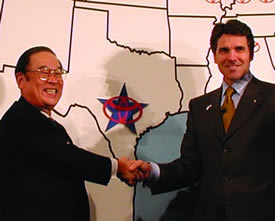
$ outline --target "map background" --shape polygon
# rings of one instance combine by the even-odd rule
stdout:
[[[209,39],[214,22],[235,18],[242,20],[252,27],[256,41],[260,47],[251,66],[252,73],[260,79],[274,82],[274,56],[275,50],[274,31],[275,2],[258,0],[244,1],[227,0],[223,1],[188,0],[120,0],[90,1],[52,0],[0,0],[0,118],[19,95],[13,72],[18,57],[25,49],[38,45],[46,45],[54,50],[69,73],[66,81],[62,99],[55,109],[63,115],[69,110],[67,117],[55,116],[57,120],[63,124],[77,145],[88,150],[107,156],[127,156],[132,159],[137,157],[162,162],[171,160],[178,156],[179,146],[185,127],[185,120],[189,100],[220,86],[222,78],[218,71],[209,48]],[[143,188],[131,188],[122,183],[117,178],[113,178],[107,187],[87,183],[93,221],[116,220],[129,221],[141,216],[144,220],[158,220],[169,201],[152,197]],[[101,104],[97,99],[118,96],[124,82],[126,84],[128,95],[141,103],[150,104],[144,110],[142,118],[136,123],[137,135],[133,134],[123,125],[117,125],[109,131],[105,131],[108,120],[103,113]],[[146,211],[154,201],[160,202],[162,209]],[[173,198],[174,193],[167,197]]]

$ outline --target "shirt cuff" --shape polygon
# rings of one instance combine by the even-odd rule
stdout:
[[[111,162],[111,166],[112,164],[111,169],[111,175],[112,177],[116,177],[116,176],[118,169],[118,161],[116,159],[110,158]]]
[[[160,173],[160,169],[158,164],[151,162],[150,162],[152,169],[148,179],[148,182],[151,183],[155,182],[159,179]]]

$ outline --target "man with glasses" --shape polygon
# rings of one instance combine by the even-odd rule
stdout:
[[[127,181],[130,186],[142,178],[142,174],[129,172],[128,167],[128,162],[127,158],[112,159],[89,152],[75,146],[62,125],[50,119],[51,112],[61,97],[64,82],[63,77],[66,73],[53,51],[47,47],[39,46],[30,49],[24,52],[19,59],[15,71],[16,80],[21,93],[20,99],[14,103],[4,115],[1,121],[0,130],[0,139],[1,143],[0,150],[0,221],[89,221],[89,209],[88,198],[84,184],[85,180],[99,184],[107,185],[112,175],[117,175],[121,180]]]

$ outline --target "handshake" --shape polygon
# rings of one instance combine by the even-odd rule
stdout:
[[[142,161],[143,160],[129,160],[127,157],[118,159],[118,166],[117,177],[123,182],[124,182],[130,186],[132,186],[139,182],[146,180],[150,176],[151,170],[152,168],[150,163]]]

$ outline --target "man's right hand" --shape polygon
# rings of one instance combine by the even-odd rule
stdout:
[[[131,165],[129,166],[129,170],[133,172],[136,171],[141,171],[143,174],[142,178],[144,179],[142,180],[145,180],[149,178],[152,168],[151,164],[147,162],[140,160],[135,160],[137,161],[132,161]]]

